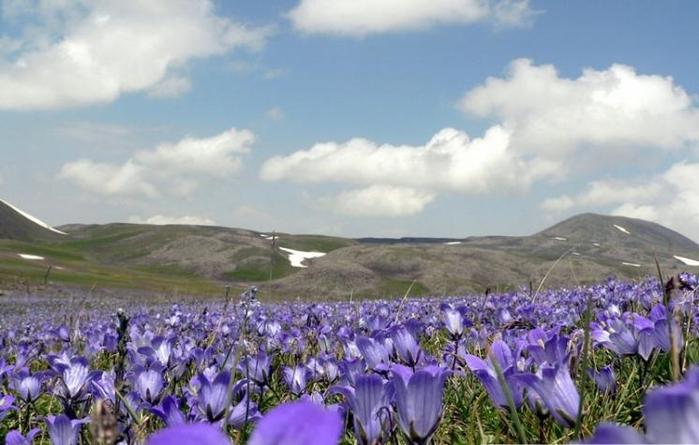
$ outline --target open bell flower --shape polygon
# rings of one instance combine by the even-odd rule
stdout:
[[[34,438],[42,431],[38,428],[34,428],[27,433],[26,436],[22,435],[18,430],[13,430],[8,432],[5,438],[5,445],[32,445]]]
[[[260,420],[255,429],[249,442],[250,445],[336,445],[339,441],[343,426],[342,419],[336,410],[332,410],[312,402],[302,401],[281,404],[273,409]]]
[[[400,327],[394,331],[392,336],[393,344],[399,359],[409,366],[414,367],[417,365],[422,355],[422,351],[417,341],[411,332],[406,327]]]
[[[182,424],[169,427],[156,432],[148,438],[147,445],[230,445],[231,441],[226,436],[219,428],[205,423],[194,423],[192,424]]]
[[[467,354],[464,359],[468,367],[480,381],[486,390],[492,402],[499,407],[506,408],[508,404],[504,390],[500,384],[493,361],[496,360],[502,372],[509,389],[512,395],[515,406],[518,409],[522,402],[522,389],[519,381],[514,377],[517,372],[516,362],[508,345],[501,340],[496,340],[491,346],[487,359],[484,360],[474,355]]]
[[[156,369],[144,369],[140,368],[136,372],[133,385],[136,392],[141,398],[144,401],[150,404],[154,404],[158,402],[162,391],[164,389],[165,383],[161,372]]]
[[[78,435],[83,424],[89,423],[91,419],[87,418],[76,420],[71,420],[65,415],[62,414],[58,416],[48,416],[46,420],[48,432],[52,445],[76,445],[78,441]]]
[[[568,427],[574,426],[577,420],[580,399],[579,394],[571,377],[567,361],[554,366],[547,365],[540,367],[539,371],[535,374],[530,374],[524,373],[518,374],[514,377],[525,385],[531,390],[535,391],[543,401],[551,414],[562,425]]]
[[[386,385],[381,377],[375,374],[355,377],[355,387],[343,386],[334,387],[331,392],[341,393],[345,398],[347,406],[353,415],[355,439],[362,445],[376,445],[382,438],[386,419],[382,412],[388,407],[389,403]]]
[[[438,427],[442,414],[442,401],[445,382],[450,373],[444,369],[437,366],[427,366],[413,373],[410,368],[400,365],[394,365],[391,369],[400,426],[407,438],[414,444],[424,444],[428,442]]]
[[[41,376],[36,374],[32,374],[26,369],[21,369],[11,376],[11,386],[17,393],[20,399],[25,402],[30,403],[36,400],[41,394],[42,385],[41,380]]]

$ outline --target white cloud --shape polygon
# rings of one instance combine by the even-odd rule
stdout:
[[[283,120],[285,116],[283,111],[280,107],[276,106],[269,109],[265,112],[265,116],[271,120],[277,122]]]
[[[435,193],[417,190],[410,188],[385,185],[374,185],[366,188],[342,192],[334,198],[325,200],[324,203],[338,213],[351,216],[376,217],[395,217],[413,215],[422,212],[425,206],[435,199]]]
[[[275,181],[285,180],[310,183],[333,182],[366,185],[382,184],[431,190],[451,191],[463,193],[480,193],[490,191],[515,190],[528,186],[536,179],[555,173],[555,165],[542,161],[519,158],[510,150],[509,135],[503,128],[496,126],[488,129],[483,137],[471,140],[466,133],[450,128],[439,131],[427,144],[419,146],[380,144],[364,139],[356,138],[344,143],[329,142],[317,144],[306,150],[298,151],[287,156],[277,156],[267,160],[262,166],[261,176],[264,180]]]
[[[528,0],[303,0],[287,14],[295,29],[307,33],[320,33],[360,37],[372,34],[410,30],[421,30],[440,25],[461,25],[487,21],[494,23],[499,26],[524,26],[530,23],[535,13],[530,9]]]
[[[20,36],[0,35],[5,50],[0,52],[0,109],[47,109],[110,102],[125,93],[150,90],[157,94],[183,92],[190,82],[182,77],[171,77],[173,71],[181,68],[193,59],[219,55],[241,47],[255,49],[263,45],[269,32],[269,28],[252,28],[217,15],[211,0],[102,0],[93,2],[79,1],[37,1],[3,3],[4,20],[17,22]]]
[[[241,165],[241,156],[249,152],[254,136],[250,131],[233,128],[213,137],[199,139],[188,137],[176,143],[164,143],[152,150],[137,151],[133,156],[121,164],[102,163],[84,159],[65,164],[60,173],[60,177],[67,179],[89,192],[105,195],[118,195],[156,197],[164,193],[179,196],[188,196],[197,188],[199,179],[205,177],[221,178],[237,172]]]
[[[516,192],[526,189],[535,180],[557,175],[557,164],[539,159],[522,157],[511,151],[509,133],[500,126],[489,128],[482,138],[470,139],[466,133],[450,128],[444,129],[435,134],[427,144],[419,146],[379,144],[365,139],[356,138],[344,143],[329,142],[314,145],[310,149],[268,159],[262,166],[261,178],[268,181],[289,181],[303,183],[316,183],[331,182],[369,186],[368,189],[347,192],[339,197],[347,200],[347,205],[335,208],[342,212],[356,214],[382,213],[395,215],[416,213],[432,200],[437,192],[454,192],[466,194]],[[388,206],[382,210],[374,207],[384,204]]]
[[[212,226],[216,225],[216,222],[208,218],[189,215],[185,216],[175,217],[160,215],[155,215],[145,219],[138,216],[129,217],[129,222],[136,224],[163,225],[197,225]]]
[[[578,195],[561,197],[546,201],[541,205],[548,211],[579,209],[602,209],[616,215],[634,217],[654,221],[671,227],[699,241],[699,163],[680,162],[651,178],[639,178],[627,181],[613,180],[594,182]],[[557,201],[570,203],[567,207],[557,209],[549,203]]]
[[[575,152],[600,150],[606,154],[605,159],[615,150],[639,149],[645,147],[671,149],[696,146],[699,142],[699,109],[692,97],[669,77],[639,74],[630,66],[615,64],[605,70],[585,69],[580,77],[574,79],[561,77],[553,65],[535,65],[527,58],[512,61],[505,78],[489,78],[481,85],[470,90],[461,100],[461,107],[466,113],[478,116],[499,118],[506,129],[512,132],[513,145],[519,150],[556,159],[571,157]]]
[[[187,92],[191,89],[191,82],[188,78],[179,76],[172,76],[164,79],[151,87],[148,93],[150,96],[158,98],[170,98],[177,97]]]

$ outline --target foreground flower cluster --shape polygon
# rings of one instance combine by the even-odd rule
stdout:
[[[527,291],[453,298],[353,303],[259,304],[249,291],[239,301],[163,306],[142,304],[129,310],[112,310],[108,304],[84,311],[65,303],[42,311],[37,305],[0,316],[0,439],[9,444],[145,443],[150,444],[336,444],[342,441],[367,445],[390,443],[555,442],[691,443],[699,441],[699,370],[691,367],[698,358],[697,335],[696,277],[684,274],[661,286],[657,279],[634,283],[611,280],[592,286],[533,293]]]

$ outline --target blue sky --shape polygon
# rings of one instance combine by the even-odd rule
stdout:
[[[528,2],[496,0],[429,0],[377,1],[310,0],[247,2],[190,0],[25,2],[0,0],[0,196],[54,224],[73,222],[201,222],[256,229],[362,236],[528,234],[560,219],[587,210],[653,219],[699,239],[699,79],[696,61],[698,4],[691,2],[614,1]]]

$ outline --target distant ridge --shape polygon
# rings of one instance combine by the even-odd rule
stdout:
[[[525,236],[467,236],[463,238],[429,237],[377,238],[370,237],[355,239],[318,235],[277,233],[273,242],[269,234],[247,229],[205,226],[125,224],[68,224],[56,229],[4,201],[0,201],[0,279],[44,280],[46,264],[54,267],[51,276],[53,280],[107,288],[118,286],[140,289],[170,289],[176,292],[186,286],[220,293],[224,286],[242,289],[251,285],[258,286],[265,298],[284,299],[325,299],[359,297],[402,297],[408,290],[411,295],[451,295],[495,289],[568,286],[599,281],[611,276],[638,279],[656,274],[656,257],[665,276],[685,271],[699,272],[699,245],[684,235],[658,224],[638,219],[589,213],[574,216],[536,233]]]
[[[0,198],[0,239],[7,239],[23,241],[47,241],[58,240],[67,234],[52,227],[8,202]]]

